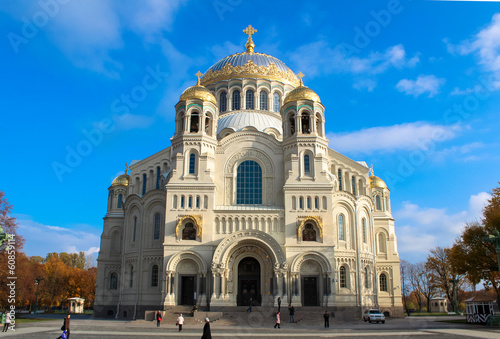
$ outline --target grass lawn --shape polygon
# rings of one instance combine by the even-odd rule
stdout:
[[[455,323],[466,324],[468,323],[466,319],[457,319],[455,320],[440,320],[439,322]]]
[[[411,313],[411,316],[444,316],[449,316],[452,314],[444,313],[446,312],[440,313],[433,313],[425,312],[421,312],[419,313]]]

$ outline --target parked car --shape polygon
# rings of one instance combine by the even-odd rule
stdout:
[[[371,309],[369,310],[363,314],[363,321],[368,321],[369,323],[376,322],[378,323],[379,322],[385,323],[385,318],[384,314],[380,311],[375,309]]]

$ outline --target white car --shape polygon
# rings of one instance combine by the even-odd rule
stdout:
[[[363,319],[366,323],[367,320],[369,323],[376,322],[378,323],[379,322],[385,323],[385,318],[384,314],[380,311],[375,309],[370,309],[363,315]]]

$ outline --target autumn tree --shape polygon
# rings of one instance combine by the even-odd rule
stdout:
[[[1,229],[0,232],[4,232],[8,234],[15,234],[15,244],[16,250],[21,250],[23,246],[24,242],[24,238],[17,233],[18,225],[15,218],[11,216],[12,210],[12,205],[6,200],[4,191],[0,191],[0,225]],[[0,245],[0,251],[5,249],[6,245],[5,243]]]
[[[492,288],[496,293],[498,302],[500,303],[500,279],[499,274],[498,261],[494,244],[484,242],[484,237],[494,232],[495,230],[500,232],[500,187],[492,190],[492,195],[483,211],[483,217],[481,221],[467,224],[462,233],[451,248],[450,257],[454,265],[457,269],[458,273],[466,275],[469,280],[475,285],[484,280],[485,288]]]
[[[453,285],[452,280],[459,281],[456,287],[457,293],[463,282],[464,276],[459,274],[450,259],[450,248],[443,248],[438,246],[430,251],[431,252],[428,256],[425,267],[429,272],[429,277],[431,282],[445,293],[453,309],[455,309],[455,301],[453,291]]]

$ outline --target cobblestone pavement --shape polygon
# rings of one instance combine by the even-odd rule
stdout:
[[[240,326],[229,326],[215,323],[211,325],[213,338],[330,338],[337,337],[360,338],[385,337],[396,338],[500,338],[500,328],[492,328],[479,325],[460,324],[441,322],[444,317],[413,317],[415,318],[391,319],[384,324],[371,324],[360,321],[345,323],[334,323],[328,330],[317,324],[290,324],[283,321],[281,329],[275,329],[267,324],[257,324],[251,327],[247,324]],[[111,320],[75,319],[72,316],[71,329],[71,338],[85,339],[90,338],[132,338],[136,339],[145,337],[170,338],[176,337],[187,338],[201,338],[203,325],[186,325],[181,333],[174,324],[164,324],[159,328],[152,322],[142,320],[133,321]],[[54,339],[60,335],[61,319],[48,321],[18,324],[14,331],[9,331],[0,335],[4,337]]]

